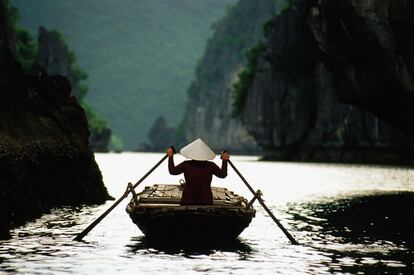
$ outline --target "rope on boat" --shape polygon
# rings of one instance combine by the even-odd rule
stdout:
[[[131,182],[129,182],[127,188],[125,192],[125,193],[127,197],[129,191],[130,193],[131,191],[133,199],[135,204],[137,205],[138,203],[137,195],[135,191]]]
[[[245,208],[246,210],[250,208],[250,206],[251,208],[256,199],[259,199],[257,198],[262,196],[260,195],[264,195],[263,194],[261,190],[257,190],[253,198],[248,203]]]

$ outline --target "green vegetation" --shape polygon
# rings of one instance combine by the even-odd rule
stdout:
[[[123,150],[124,149],[124,145],[122,140],[119,136],[112,134],[111,133],[110,145],[110,149],[116,151],[114,152],[119,152]]]
[[[314,49],[312,44],[307,44],[306,40],[301,43],[297,43],[289,46],[287,51],[282,54],[273,53],[267,56],[267,60],[270,64],[274,71],[278,71],[287,82],[295,83],[298,88],[298,92],[300,93],[300,97],[306,105],[303,105],[310,108],[314,105],[316,98],[315,65]]]
[[[88,119],[88,122],[91,133],[94,135],[101,133],[106,127],[107,129],[107,124],[105,120],[104,120],[89,107],[85,100],[80,100],[80,104],[84,109]]]
[[[16,58],[20,63],[22,66],[24,70],[28,70],[33,64],[36,55],[37,49],[37,44],[35,43],[33,38],[30,33],[26,31],[21,29],[17,29],[15,33],[16,33],[16,40],[15,44],[16,48]]]
[[[28,31],[18,26],[20,18],[18,10],[14,7],[10,5],[8,0],[5,1],[6,5],[9,28],[12,34],[14,34],[14,49],[16,58],[22,66],[24,70],[28,71],[33,67],[37,53],[38,46],[33,37]],[[84,82],[88,79],[88,74],[77,65],[77,60],[76,55],[73,51],[69,51],[69,66],[74,78],[74,83],[72,83],[76,98],[77,98],[81,105],[85,110],[88,120],[89,126],[92,136],[100,134],[107,126],[106,122],[95,112],[91,108],[87,103],[85,99],[88,89],[87,85]],[[66,45],[67,43],[63,34],[58,31],[54,31],[59,37],[61,42]],[[117,145],[122,144],[122,142],[118,142]]]
[[[73,51],[69,51],[69,68],[73,76],[74,81],[73,85],[74,95],[78,100],[80,104],[84,109],[88,120],[89,129],[91,133],[92,137],[100,135],[104,130],[108,128],[105,120],[90,107],[85,98],[87,94],[88,90],[88,86],[84,83],[88,78],[88,74],[81,68],[77,64],[77,56]],[[122,150],[122,142],[119,137],[112,140],[117,144],[112,146],[118,150]],[[61,42],[66,45],[67,44],[65,36],[59,31],[53,31],[57,33]]]
[[[69,69],[72,74],[73,78],[72,89],[76,98],[84,109],[87,116],[89,126],[92,136],[97,135],[103,131],[107,126],[105,121],[93,110],[85,100],[88,89],[87,85],[84,82],[88,79],[88,74],[82,69],[77,65],[77,57],[74,51],[69,50],[68,55],[68,63]],[[61,43],[64,45],[67,45],[67,40],[62,32],[55,30],[50,32],[57,34]]]
[[[268,38],[270,36],[273,24],[273,20],[270,20],[263,25],[263,29],[262,30],[265,38]]]
[[[88,80],[88,74],[76,64],[77,59],[76,55],[73,51],[69,51],[69,64],[71,72],[73,73],[74,79],[77,84],[77,88],[75,96],[82,102],[83,102],[85,98],[88,91],[88,86],[82,82]]]
[[[77,57],[74,51],[70,50],[68,52],[68,61],[69,69],[73,76],[75,85],[74,90],[74,94],[84,108],[90,110],[90,107],[84,101],[88,91],[88,86],[83,82],[86,82],[88,78],[88,74],[84,70],[78,66],[77,61]],[[68,45],[67,39],[63,33],[57,30],[54,30],[50,32],[56,33],[59,38],[60,42],[64,45]],[[93,116],[97,116],[96,114]]]
[[[226,15],[220,20],[216,22],[213,26],[215,33],[213,37],[209,40],[203,58],[198,62],[194,81],[188,90],[188,95],[196,97],[198,93],[214,90],[218,87],[224,87],[228,85],[228,78],[242,65],[246,62],[246,51],[256,44],[262,37],[260,31],[261,25],[272,17],[276,12],[276,1],[272,0],[270,1],[263,1],[261,10],[255,1],[239,1],[238,5],[229,6],[226,10]],[[252,77],[251,70],[238,77],[243,78],[243,83],[248,84]],[[251,59],[250,67],[255,66],[255,55],[257,51],[253,50],[247,54]],[[245,85],[241,84],[239,88],[241,92]],[[240,96],[243,97],[243,91]],[[259,45],[256,50],[259,50]]]
[[[316,86],[314,78],[314,62],[313,51],[303,51],[304,48],[311,47],[311,45],[291,45],[288,50],[281,55],[275,53],[273,48],[265,57],[262,53],[265,49],[264,43],[260,42],[249,50],[245,56],[247,63],[243,70],[238,74],[238,81],[233,86],[232,97],[233,95],[232,110],[232,116],[242,120],[242,116],[247,96],[255,77],[258,59],[262,55],[275,71],[279,72],[285,80],[292,82],[296,82],[302,95],[301,97],[308,106],[312,106],[316,98],[315,93]],[[269,38],[274,26],[274,19],[266,22],[262,28],[263,34],[265,38]],[[278,1],[280,12],[277,16],[282,12],[292,7],[294,0],[285,0],[283,1]]]
[[[276,0],[278,9],[276,13],[276,15],[278,15],[287,10],[291,8],[292,8],[294,0]]]
[[[14,49],[16,58],[22,66],[25,71],[29,70],[33,64],[36,56],[37,50],[37,45],[32,35],[26,30],[19,27],[18,25],[20,18],[19,12],[15,7],[11,6],[8,0],[6,0],[5,3],[7,14],[9,28],[14,37],[11,37],[14,43]]]
[[[203,58],[198,61],[196,66],[195,79],[187,90],[188,97],[196,97],[198,93],[202,93],[203,91],[214,90],[218,87],[226,86],[226,75],[231,74],[234,69],[240,64],[244,63],[244,52],[257,40],[260,35],[256,35],[255,30],[255,26],[252,22],[261,20],[255,12],[256,7],[256,3],[246,1],[242,4],[238,4],[226,7],[226,15],[211,26],[215,33],[213,37],[209,39]],[[247,71],[244,75],[238,77],[243,77],[244,82],[248,82],[252,76]],[[178,135],[183,132],[177,131]],[[179,141],[181,137],[177,136]]]
[[[147,134],[156,118],[161,114],[167,119],[169,125],[177,125],[185,111],[186,91],[193,79],[197,60],[202,56],[207,40],[212,34],[211,24],[223,16],[227,5],[234,3],[238,0],[209,0],[203,1],[185,0],[163,1],[130,1],[122,4],[112,0],[88,1],[67,1],[45,0],[40,1],[12,0],[22,15],[22,24],[35,35],[40,24],[49,29],[58,29],[65,33],[68,44],[77,54],[79,66],[88,72],[88,91],[85,96],[90,106],[106,120],[112,131],[124,141],[125,148],[129,150],[136,149],[140,143],[148,142]]]
[[[261,54],[265,48],[262,42],[259,42],[256,46],[250,49],[246,54],[247,64],[243,70],[238,74],[238,81],[233,85],[233,89],[232,93],[233,97],[232,108],[232,116],[238,118],[242,118],[242,113],[244,109],[246,100],[247,98],[248,92],[253,82],[256,71],[258,60]]]

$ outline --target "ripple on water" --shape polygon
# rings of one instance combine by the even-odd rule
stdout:
[[[344,272],[353,272],[357,271],[372,272],[388,271],[394,273],[413,271],[414,253],[414,216],[406,209],[414,209],[414,193],[408,192],[390,192],[363,196],[357,196],[345,199],[294,205],[289,206],[294,217],[293,223],[306,234],[301,235],[303,242],[316,249],[329,254],[333,261],[331,267],[341,268]]]
[[[116,273],[127,274],[135,273],[166,274],[212,273],[233,274],[303,274],[362,273],[414,273],[413,226],[413,193],[377,192],[362,190],[366,186],[388,190],[404,190],[407,186],[399,182],[408,181],[413,171],[380,167],[354,167],[350,166],[260,162],[241,162],[240,168],[247,172],[246,177],[273,184],[259,186],[265,193],[266,202],[276,216],[302,245],[293,246],[260,206],[256,206],[258,215],[236,241],[227,243],[175,243],[155,242],[144,237],[125,213],[125,203],[118,206],[81,242],[72,242],[73,237],[111,205],[112,201],[100,206],[66,207],[58,208],[36,220],[11,231],[11,239],[0,241],[0,272],[15,274],[112,274]],[[124,161],[121,155],[98,155],[104,176],[113,171],[112,167]],[[152,163],[147,160],[148,154],[139,162],[139,156],[132,155],[127,161],[135,160],[142,166]],[[285,189],[273,182],[276,177],[280,183],[284,174],[288,183]],[[109,189],[124,191],[116,181],[107,183]],[[339,194],[339,190],[353,192],[359,191],[360,196],[351,196],[346,192]],[[349,175],[356,175],[364,180],[352,179]],[[237,182],[233,175],[229,173],[230,181]],[[365,179],[373,179],[367,186]],[[118,174],[109,176],[118,179]],[[159,155],[153,155],[158,162]],[[136,178],[135,170],[131,177]],[[306,185],[301,183],[306,180]]]

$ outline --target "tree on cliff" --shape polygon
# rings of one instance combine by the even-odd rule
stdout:
[[[71,93],[71,86],[67,77],[56,75],[51,76],[41,73],[36,75],[25,73],[15,56],[16,50],[14,29],[9,16],[9,2],[0,0],[0,157],[0,237],[7,236],[8,229],[22,224],[27,220],[35,218],[55,207],[66,205],[75,205],[104,203],[110,197],[103,183],[101,174],[92,152],[88,146],[89,130],[85,112]]]
[[[0,40],[8,42],[9,46],[16,58],[22,66],[24,70],[29,70],[33,64],[36,56],[37,50],[37,45],[32,35],[26,30],[19,27],[18,24],[20,17],[18,10],[14,7],[10,5],[9,0],[1,0],[0,7],[0,15],[3,20],[2,24],[3,26],[1,35]]]
[[[381,8],[388,8],[389,14],[385,17],[374,3],[366,3],[373,9],[363,10],[352,1],[319,1],[295,0],[292,7],[273,17],[264,27],[266,39],[248,52],[246,68],[239,75],[239,82],[234,85],[233,112],[242,120],[248,131],[263,148],[268,157],[287,160],[382,162],[412,162],[411,152],[412,142],[397,129],[412,137],[414,131],[410,120],[413,116],[413,61],[412,54],[413,36],[408,35],[413,13],[407,12],[414,8],[414,4],[389,2]]]
[[[111,138],[111,132],[107,126],[106,122],[94,111],[90,108],[85,99],[88,89],[85,83],[88,77],[87,73],[78,66],[75,53],[69,50],[63,35],[57,31],[48,31],[42,27],[39,28],[38,44],[28,31],[18,26],[20,18],[19,12],[15,7],[11,6],[8,0],[2,0],[1,10],[2,16],[5,21],[2,36],[4,41],[9,41],[9,46],[17,60],[26,72],[33,71],[37,68],[41,69],[50,75],[57,74],[67,76],[72,86],[72,92],[79,101],[81,106],[85,109],[87,115],[89,128],[91,132],[90,145],[93,150],[100,151],[106,151]]]

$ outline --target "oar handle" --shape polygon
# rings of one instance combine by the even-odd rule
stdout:
[[[291,243],[296,245],[299,244],[293,237],[283,226],[270,210],[265,204],[260,194],[257,194],[247,181],[239,171],[229,159],[228,162],[233,169],[238,175],[253,194],[255,196],[257,196],[258,201],[269,215],[291,242]]]
[[[102,214],[94,221],[80,233],[72,240],[80,241],[85,236],[101,221],[121,202],[124,198],[126,198],[131,190],[132,189],[128,188],[128,191],[123,194],[117,201]],[[133,189],[134,189],[158,167],[168,156],[167,154],[154,166],[137,182],[133,185]],[[172,145],[171,148],[175,151],[174,147]]]

